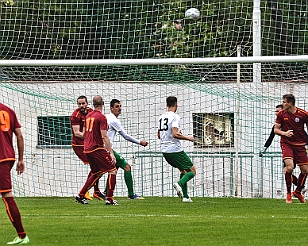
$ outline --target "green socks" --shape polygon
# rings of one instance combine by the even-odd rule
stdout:
[[[195,175],[194,173],[190,171],[185,174],[181,173],[180,177],[180,181],[178,182],[179,184],[182,188],[183,195],[185,198],[189,198],[187,191],[187,182],[192,179]]]
[[[131,171],[124,171],[124,177],[125,181],[128,191],[128,196],[130,196],[134,195],[133,184],[133,180],[132,176]]]

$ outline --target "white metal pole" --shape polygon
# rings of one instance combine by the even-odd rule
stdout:
[[[238,181],[239,173],[239,149],[240,129],[239,125],[240,111],[240,81],[241,77],[240,73],[241,71],[241,67],[240,63],[237,63],[237,97],[236,99],[235,122],[235,164],[234,171],[235,175],[234,179],[235,189],[235,194],[236,198],[238,195],[238,191],[239,179]],[[241,47],[239,44],[237,47],[237,57],[240,57],[241,55]]]
[[[253,57],[261,57],[261,19],[260,0],[254,0],[253,13]],[[253,106],[254,118],[254,131],[255,135],[252,148],[254,149],[254,152],[259,149],[261,144],[259,136],[261,135],[261,128],[258,123],[261,115],[261,96],[259,101],[257,99]],[[260,196],[262,184],[262,180],[260,178],[262,177],[261,170],[261,163],[257,156],[257,153],[254,153],[254,159],[253,163],[257,163],[256,168],[257,168],[256,173],[256,178],[257,182],[253,188],[253,192],[254,192],[253,196]],[[256,92],[261,92],[262,92],[261,75],[261,63],[253,63],[253,84],[254,82]]]

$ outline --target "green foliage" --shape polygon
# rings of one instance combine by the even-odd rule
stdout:
[[[56,245],[60,246],[77,245],[113,245],[117,246],[136,245],[234,245],[305,245],[306,240],[305,235],[308,219],[306,215],[307,205],[300,204],[297,200],[293,200],[293,204],[286,204],[284,200],[270,199],[206,198],[193,198],[194,203],[182,203],[178,197],[148,197],[144,200],[132,201],[125,198],[117,199],[122,206],[106,206],[103,202],[96,200],[90,201],[91,205],[85,205],[77,204],[73,198],[45,198],[16,198],[21,212],[25,229],[30,237],[31,245]],[[4,205],[1,205],[0,216],[1,221],[0,228],[1,237],[0,241],[3,245],[14,238],[16,233],[7,216]],[[285,228],[296,228],[296,230],[290,230]],[[301,227],[297,226],[301,220]]]
[[[253,56],[253,0],[223,0],[217,1],[191,0],[110,0],[106,1],[90,0],[66,0],[62,1],[54,0],[18,0],[11,4],[3,3],[0,8],[0,26],[2,33],[0,37],[0,59],[127,59],[213,57],[224,57],[237,56],[237,46],[241,45],[241,56]],[[270,56],[275,55],[300,55],[308,53],[308,28],[307,5],[305,1],[284,1],[268,0],[261,1],[262,25],[262,55]],[[181,76],[195,82],[194,74],[198,73],[196,67],[186,66],[173,66],[171,73],[169,68],[132,67],[73,67],[65,68],[61,67],[51,68],[5,68],[5,74],[15,80],[72,80],[81,79],[88,80],[179,81]],[[197,7],[201,13],[200,19],[192,21],[184,18],[185,11],[191,7]],[[204,66],[211,70],[210,64]],[[303,73],[307,73],[304,67]]]

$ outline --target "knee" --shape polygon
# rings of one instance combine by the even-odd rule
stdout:
[[[192,165],[191,170],[194,174],[195,176],[196,174],[196,170],[194,166],[193,167]]]
[[[128,164],[124,167],[124,171],[131,171],[131,166]]]
[[[99,178],[103,177],[102,176],[102,173],[98,173],[95,175]]]
[[[109,173],[109,174],[116,175],[117,175],[117,169],[114,170],[110,172]]]

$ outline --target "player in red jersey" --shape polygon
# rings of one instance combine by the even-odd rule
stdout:
[[[93,111],[92,109],[88,107],[88,103],[87,98],[86,96],[79,96],[77,99],[77,103],[78,107],[72,114],[70,118],[72,129],[73,134],[72,135],[72,146],[75,153],[84,164],[89,164],[88,160],[84,152],[84,142],[85,124],[86,116],[88,113]],[[98,185],[99,181],[98,181],[92,186],[94,187],[94,191],[93,196],[98,199],[101,200],[105,200],[105,196],[100,192]],[[85,193],[85,198],[89,200],[92,200],[88,190],[86,194]],[[91,173],[91,171],[90,170],[88,177],[90,177]]]
[[[274,129],[275,134],[281,135],[281,140],[280,140],[282,152],[283,159],[286,166],[285,171],[285,179],[286,183],[287,191],[286,203],[292,203],[292,194],[299,199],[302,204],[306,202],[302,194],[301,195],[301,191],[305,184],[306,177],[308,173],[308,159],[305,147],[306,143],[307,134],[304,128],[305,125],[308,126],[308,112],[295,106],[295,99],[294,95],[290,94],[283,95],[283,109],[277,114],[276,123]],[[298,178],[297,186],[294,192],[291,193],[292,178],[292,174],[294,167],[294,159],[296,160],[297,164],[300,168],[301,172]]]
[[[30,241],[23,227],[20,212],[16,203],[14,197],[12,193],[11,170],[14,164],[15,160],[15,152],[13,146],[13,132],[15,135],[17,140],[18,158],[16,169],[18,175],[22,174],[25,170],[25,166],[23,158],[24,150],[24,141],[23,136],[21,132],[21,126],[18,121],[15,112],[11,109],[4,105],[5,104],[0,103],[0,191],[3,201],[5,205],[8,216],[16,230],[18,235],[12,242],[8,242],[8,244],[26,244],[30,242]]]
[[[88,203],[84,196],[89,189],[101,178],[103,174],[108,173],[108,177],[107,181],[108,187],[106,201],[106,205],[118,205],[116,201],[113,198],[113,194],[115,187],[117,170],[115,165],[116,163],[116,159],[113,153],[107,133],[108,127],[106,116],[102,114],[102,108],[104,104],[103,100],[101,96],[95,96],[93,99],[94,110],[87,115],[86,120],[86,126],[84,138],[84,151],[89,162],[91,170],[91,174],[88,178],[84,186],[80,191],[78,196],[76,197],[76,201],[83,204],[88,204]]]

